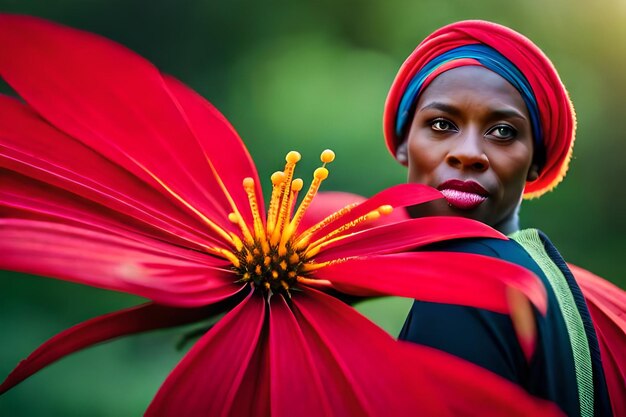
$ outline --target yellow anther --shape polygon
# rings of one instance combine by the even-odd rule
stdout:
[[[244,188],[248,189],[249,188],[253,188],[254,186],[254,182],[253,178],[249,177],[245,177],[247,178],[244,178],[243,183]]]
[[[243,274],[242,278],[245,282],[246,281],[250,280],[251,276],[250,273],[247,272]]]
[[[367,220],[375,220],[379,218],[380,218],[381,214],[379,211],[373,211],[369,213],[368,213],[366,217],[367,217]]]
[[[285,175],[284,172],[280,171],[276,171],[278,172],[274,172],[271,176],[271,181],[274,186],[281,184],[284,180],[285,179]]]
[[[298,254],[297,253],[293,253],[289,258],[289,261],[292,265],[297,264],[300,260],[300,258]]]
[[[303,181],[301,178],[297,178],[292,181],[291,190],[294,191],[298,192],[299,191],[303,188]]]
[[[261,266],[259,265],[257,265],[255,269],[255,273],[259,276],[261,275],[262,271]]]
[[[282,270],[286,270],[288,265],[287,264],[287,263],[284,259],[279,265]]]
[[[271,262],[271,258],[269,256],[265,256],[264,261],[265,262],[263,262],[265,266],[269,266]]]
[[[272,273],[271,272],[273,278],[276,279],[279,277],[279,273],[275,270],[273,270]]]
[[[254,259],[253,255],[249,253],[246,256],[246,263],[251,263]]]
[[[239,217],[233,212],[232,212],[228,214],[228,217],[229,221],[235,224],[237,224],[239,220]]]
[[[297,273],[294,271],[289,271],[287,274],[288,277],[293,279],[294,278],[296,277]]]
[[[320,158],[323,163],[328,163],[332,162],[335,158],[335,154],[332,150],[328,149],[325,149],[321,154]]]
[[[289,164],[294,164],[300,161],[301,157],[300,153],[296,151],[290,151],[286,156],[286,162],[291,163]]]
[[[328,177],[329,173],[327,169],[322,167],[318,168],[314,171],[314,177],[315,179],[324,180]]]
[[[387,215],[392,213],[393,211],[393,207],[390,205],[383,205],[378,208],[378,212],[384,215]]]

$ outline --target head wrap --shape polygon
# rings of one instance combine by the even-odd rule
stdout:
[[[552,189],[563,179],[568,167],[575,135],[575,113],[567,92],[551,62],[540,49],[524,36],[504,26],[489,22],[472,20],[454,23],[439,29],[425,39],[406,60],[400,69],[389,91],[384,112],[384,134],[388,148],[395,157],[398,146],[407,133],[419,95],[435,77],[450,69],[468,65],[477,65],[485,67],[503,77],[519,91],[527,107],[531,120],[534,144],[533,161],[540,166],[540,175],[535,181],[525,183],[524,198],[537,197]]]

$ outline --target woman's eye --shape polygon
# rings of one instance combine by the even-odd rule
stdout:
[[[500,125],[491,129],[488,134],[496,138],[501,140],[512,139],[516,137],[517,131],[510,126],[506,125]]]
[[[431,122],[431,128],[436,131],[448,131],[455,130],[455,128],[453,124],[446,120],[440,119],[438,119]]]

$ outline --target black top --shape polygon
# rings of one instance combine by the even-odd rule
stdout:
[[[538,336],[536,349],[529,363],[525,358],[509,316],[480,309],[462,306],[415,301],[398,339],[411,341],[442,350],[475,363],[523,387],[531,394],[554,402],[569,416],[580,416],[580,406],[573,354],[567,329],[555,295],[544,273],[522,246],[512,240],[484,239],[463,239],[429,246],[428,250],[463,252],[492,256],[520,265],[532,271],[542,280],[547,291],[548,307],[546,317],[536,312],[536,320]],[[565,275],[582,318],[590,348],[594,377],[594,416],[612,416],[611,410],[601,365],[595,331],[581,293],[565,263],[551,243],[541,234],[546,251]]]

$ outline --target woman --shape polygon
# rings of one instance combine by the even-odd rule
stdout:
[[[409,211],[412,216],[439,215],[461,216],[481,221],[512,237],[510,241],[472,240],[444,246],[448,250],[471,252],[502,258],[533,270],[542,280],[548,291],[549,307],[546,317],[537,314],[535,323],[527,323],[530,332],[534,326],[539,336],[536,346],[519,344],[509,317],[476,309],[415,301],[399,338],[433,346],[472,361],[517,383],[535,395],[555,401],[570,416],[624,415],[624,367],[606,368],[609,360],[624,353],[613,352],[602,343],[602,358],[596,332],[582,293],[567,266],[547,237],[537,230],[519,230],[518,211],[522,198],[538,197],[554,188],[563,178],[567,170],[575,135],[575,115],[567,93],[549,59],[531,41],[509,28],[485,21],[464,21],[445,26],[426,38],[408,58],[400,69],[387,98],[384,119],[384,131],[388,147],[397,160],[408,167],[408,181],[430,185],[440,190],[446,198]],[[610,292],[622,300],[624,293],[613,287]],[[621,323],[620,341],[626,327]]]

